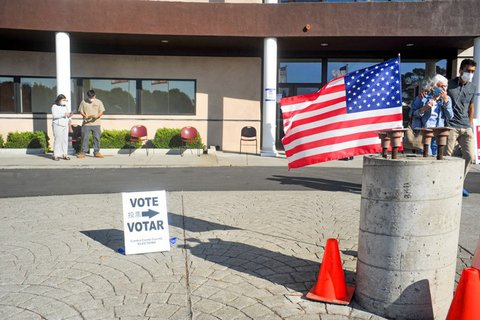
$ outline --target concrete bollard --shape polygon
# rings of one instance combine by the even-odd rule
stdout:
[[[413,157],[388,160],[376,155],[364,157],[362,187],[360,225],[355,299],[362,307],[371,312],[391,319],[445,319],[453,296],[462,196],[464,160],[446,157],[442,162],[431,158]]]

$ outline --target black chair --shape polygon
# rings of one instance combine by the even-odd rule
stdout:
[[[246,126],[241,129],[240,148],[240,153],[242,153],[242,143],[243,141],[247,142],[251,142],[255,141],[255,153],[257,153],[258,147],[257,133],[255,128],[251,126]]]

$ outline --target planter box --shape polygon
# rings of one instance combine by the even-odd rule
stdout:
[[[0,148],[0,155],[23,155],[27,154],[36,155],[45,154],[45,152],[43,148]]]

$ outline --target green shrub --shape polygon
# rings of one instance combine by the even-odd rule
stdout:
[[[130,141],[129,143],[130,135],[130,130],[103,130],[100,139],[100,148],[107,149],[126,149],[130,148]],[[72,144],[76,152],[80,152],[82,143],[80,136],[77,141]],[[93,132],[91,132],[89,140],[89,148],[93,148]],[[136,148],[140,148],[142,144],[141,142],[131,143],[131,147]]]
[[[130,142],[129,143],[130,135],[130,130],[103,130],[100,141],[100,147],[107,149],[117,149],[115,148],[122,149],[129,148]],[[141,146],[141,142],[137,143],[133,143],[131,147],[137,148]],[[93,141],[91,137],[90,145],[93,146]]]
[[[181,146],[181,140],[180,135],[181,129],[169,128],[159,128],[156,132],[155,136],[153,140],[153,145],[157,148],[163,149],[178,148]]]
[[[181,136],[180,138],[181,129],[169,128],[159,128],[156,132],[153,142],[155,148],[167,149],[176,148],[180,148],[182,145]],[[202,149],[205,147],[202,143],[200,135],[199,136],[199,142],[195,143],[187,143],[185,147],[189,149]]]
[[[48,141],[46,133],[42,131],[36,131],[34,132],[12,132],[8,133],[7,140],[3,147],[7,148],[41,148],[48,152]]]
[[[0,133],[0,148],[3,148],[4,146],[4,142],[3,137]]]

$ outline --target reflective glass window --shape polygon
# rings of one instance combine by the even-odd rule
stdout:
[[[353,60],[346,59],[340,60],[329,59],[327,67],[327,82],[334,78],[338,76],[371,66],[382,62],[382,60],[361,60],[357,59]]]
[[[142,114],[195,114],[195,108],[196,104],[195,97],[195,80],[142,80],[141,108]]]
[[[12,77],[0,77],[0,112],[15,112],[15,103],[14,82],[14,78]]]
[[[92,89],[96,92],[96,97],[102,101],[106,110],[106,113],[111,114],[136,114],[136,80],[112,79],[84,79],[83,84],[84,96],[88,90]]]
[[[50,113],[52,104],[56,97],[56,78],[33,78],[21,77],[21,100],[22,112],[43,113]]]
[[[279,67],[278,82],[281,83],[322,83],[322,62],[282,62]]]

